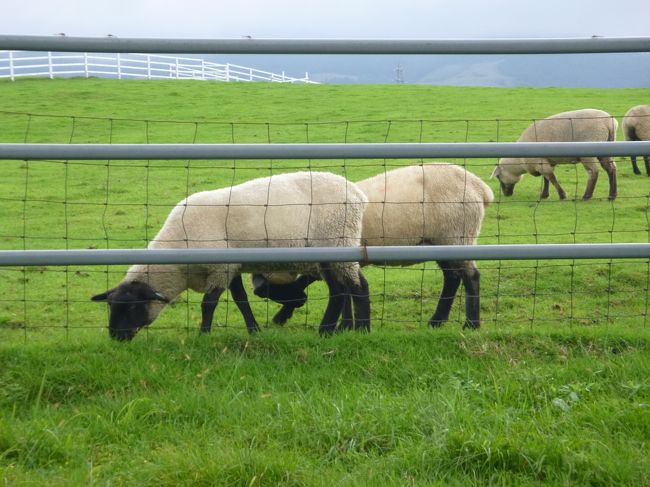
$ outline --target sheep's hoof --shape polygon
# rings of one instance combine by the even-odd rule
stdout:
[[[370,320],[359,320],[354,330],[365,333],[370,333],[371,329],[371,327]]]
[[[341,319],[337,327],[337,331],[344,331],[351,330],[354,328],[354,324],[352,320],[350,319]]]
[[[329,327],[322,327],[322,325],[319,329],[319,335],[324,338],[327,338],[332,337],[335,331],[335,327],[327,326]]]
[[[480,321],[478,321],[466,320],[463,326],[463,329],[479,329],[480,327]]]
[[[429,326],[433,328],[440,328],[446,320],[431,319],[430,321],[429,319]]]
[[[615,194],[613,195],[609,195],[608,198],[609,201],[614,201],[616,199],[617,195]]]
[[[200,334],[203,335],[203,334],[207,334],[211,333],[211,326],[201,326],[200,330]]]

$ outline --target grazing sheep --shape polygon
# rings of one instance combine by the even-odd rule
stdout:
[[[356,183],[366,195],[369,202],[364,214],[362,240],[367,246],[408,245],[474,245],[480,232],[485,209],[493,200],[493,192],[480,178],[458,166],[444,163],[430,163],[395,169]],[[473,261],[437,261],[443,272],[444,284],[437,307],[429,322],[430,326],[437,327],[447,320],[458,288],[462,280],[466,294],[466,316],[465,327],[476,328],[480,327],[480,308],[479,295],[480,275]],[[283,324],[292,314],[294,309],[303,305],[306,300],[304,289],[317,278],[312,275],[301,275],[294,283],[287,285],[278,285],[278,276],[256,275],[252,278],[256,294],[284,304],[272,321]],[[350,327],[349,298],[344,311],[343,328]]]
[[[623,132],[626,141],[650,141],[650,105],[640,105],[632,108],[625,114],[623,121]],[[631,156],[632,167],[635,174],[642,174],[637,165],[636,156]],[[647,175],[650,176],[650,156],[646,155],[643,158]]]
[[[598,178],[598,162],[607,173],[609,180],[609,199],[614,200],[617,195],[616,172],[616,163],[609,157],[547,158],[501,158],[491,177],[496,177],[500,182],[502,192],[506,196],[512,196],[515,185],[525,173],[545,177],[540,199],[549,197],[549,182],[555,187],[561,200],[567,196],[554,174],[554,166],[559,162],[581,162],[589,175],[583,199],[587,200],[591,198]],[[560,113],[532,123],[519,137],[518,142],[575,142],[598,141],[615,141],[618,122],[606,112],[594,109],[583,109],[574,111]]]
[[[234,187],[196,193],[181,201],[170,213],[163,227],[149,245],[150,249],[188,248],[248,248],[330,246],[360,246],[362,216],[367,200],[362,191],[344,178],[330,173],[299,172],[256,179]],[[251,310],[241,279],[241,272],[295,271],[320,275],[329,286],[330,298],[320,326],[321,334],[333,332],[342,309],[346,293],[353,292],[362,298],[355,302],[360,327],[369,328],[369,304],[367,284],[360,272],[358,263],[290,264],[215,264],[133,265],[117,287],[93,297],[93,301],[107,301],[110,307],[109,330],[112,337],[121,340],[131,340],[140,328],[153,322],[164,306],[188,288],[203,293],[201,331],[210,332],[214,312],[223,291],[229,288],[250,332],[255,332],[259,329]]]

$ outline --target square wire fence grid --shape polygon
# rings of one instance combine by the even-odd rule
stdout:
[[[170,210],[182,199],[195,192],[231,186],[259,177],[297,171],[329,171],[356,182],[398,167],[433,161],[381,160],[133,161],[3,161],[3,189],[0,195],[0,250],[145,248],[162,226]],[[423,142],[498,142],[515,140],[531,120],[373,120],[286,123],[192,122],[61,116],[1,112],[1,125],[7,142],[102,143],[282,143]],[[600,325],[647,326],[650,260],[614,260],[484,261],[477,263],[481,273],[481,319],[483,326],[554,324],[576,326]],[[489,178],[497,161],[485,159],[449,160],[481,178],[494,190],[494,201],[486,208],[478,244],[650,242],[649,195],[645,178],[633,174],[628,160],[618,159],[619,196],[613,202],[607,199],[607,179],[602,177],[591,201],[580,200],[587,178],[580,164],[556,166],[555,172],[570,197],[562,202],[553,191],[546,201],[539,198],[542,178],[525,177],[510,198],[502,195],[497,181]],[[10,333],[80,333],[84,330],[106,333],[107,309],[90,301],[90,296],[112,288],[124,277],[127,266],[1,267],[0,330]],[[426,325],[435,308],[442,288],[442,273],[434,261],[407,266],[369,266],[363,269],[370,286],[373,327],[418,328]],[[201,317],[201,295],[187,290],[161,314],[147,332],[196,333]],[[316,328],[328,301],[325,284],[317,282],[307,289],[308,300],[285,326]],[[215,315],[215,327],[245,327],[233,300],[225,293]],[[249,278],[243,279],[256,317],[263,326],[269,326],[280,305],[253,296]],[[461,285],[447,327],[464,323],[464,297]]]

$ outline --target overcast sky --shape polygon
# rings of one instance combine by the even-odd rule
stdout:
[[[626,0],[619,2],[608,0],[291,0],[2,0],[3,14],[0,18],[0,33],[44,35],[63,33],[82,36],[103,36],[109,34],[125,37],[195,37],[210,38],[251,36],[269,38],[335,38],[436,38],[523,37],[650,36],[650,0]]]
[[[475,0],[26,0],[1,0],[5,14],[0,17],[0,34],[91,36],[193,38],[240,38],[244,36],[259,38],[393,38],[430,39],[437,38],[592,37],[650,36],[650,0]],[[649,54],[615,54],[604,58],[559,56],[540,71],[541,64],[548,57],[486,56],[411,56],[253,56],[249,55],[205,56],[209,60],[234,63],[274,72],[286,71],[291,76],[302,76],[306,70],[317,81],[339,83],[390,83],[396,80],[396,66],[400,66],[407,83],[501,86],[587,86],[620,87],[648,86],[650,82]],[[577,62],[589,62],[576,69]]]

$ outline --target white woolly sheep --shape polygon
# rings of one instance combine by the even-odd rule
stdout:
[[[650,105],[640,105],[632,108],[625,114],[623,121],[623,132],[626,141],[650,141]],[[635,174],[642,174],[637,165],[636,156],[631,156],[632,167]],[[643,158],[647,175],[650,176],[650,156],[646,155]]]
[[[367,246],[406,245],[474,245],[480,232],[485,209],[493,200],[493,192],[480,178],[458,166],[444,163],[428,163],[404,167],[385,172],[357,183],[358,187],[366,194],[369,202],[364,214],[362,240]],[[476,328],[480,327],[480,303],[479,298],[480,274],[473,261],[437,261],[443,272],[444,284],[437,307],[429,322],[430,326],[437,327],[447,320],[458,288],[462,280],[466,294],[466,316],[465,327]],[[306,299],[304,289],[317,278],[303,274],[293,284],[281,285],[287,278],[281,279],[276,275],[255,275],[253,279],[256,294],[284,304],[273,320],[279,324],[284,323],[292,314],[294,309],[303,305]],[[349,298],[344,311],[343,328],[350,327]]]
[[[585,201],[591,198],[598,178],[598,162],[607,173],[609,180],[609,200],[615,199],[617,194],[616,173],[616,163],[609,157],[581,157],[577,158],[501,158],[492,175],[500,181],[501,189],[505,196],[511,196],[515,186],[526,172],[534,176],[543,176],[544,181],[540,199],[549,197],[549,182],[555,187],[561,200],[567,196],[554,174],[554,166],[559,162],[581,162],[588,174],[588,180],[583,197]],[[615,141],[618,122],[605,111],[593,109],[581,109],[557,114],[542,120],[534,121],[519,137],[518,142],[575,142],[598,141]]]
[[[337,175],[319,172],[299,172],[256,179],[233,187],[196,193],[181,201],[170,213],[163,227],[149,245],[150,249],[180,248],[321,247],[360,246],[362,216],[367,202],[366,196],[356,185]],[[110,307],[109,330],[112,337],[121,340],[131,340],[140,328],[153,322],[164,306],[188,288],[203,293],[201,331],[210,332],[214,312],[223,291],[228,287],[245,320],[248,331],[252,333],[259,329],[251,310],[241,279],[241,272],[287,270],[319,274],[329,286],[330,299],[320,326],[321,334],[333,332],[341,312],[346,293],[353,292],[362,298],[354,301],[361,328],[369,328],[369,304],[367,284],[360,272],[358,263],[322,263],[318,264],[225,264],[133,265],[117,287],[93,297],[93,301],[107,301]]]

